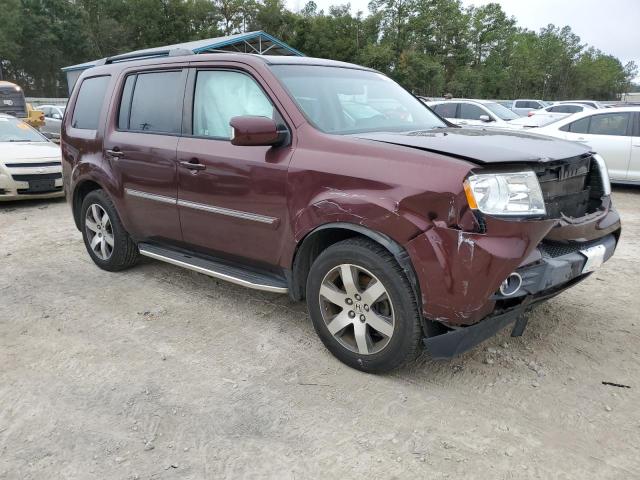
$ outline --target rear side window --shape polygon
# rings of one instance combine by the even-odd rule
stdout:
[[[609,114],[592,115],[589,130],[589,134],[600,135],[627,136],[627,127],[630,115],[627,113],[613,113]]]
[[[141,73],[127,78],[124,88],[119,111],[118,124],[119,129],[144,132],[178,134],[181,130],[181,118],[183,95],[183,75],[181,71],[169,71],[163,72]]]
[[[574,133],[581,133],[585,134],[588,133],[590,117],[586,117],[561,127],[561,130]]]
[[[80,87],[73,114],[71,126],[78,129],[97,130],[101,109],[110,77],[111,76],[102,76],[84,79]]]
[[[475,105],[471,104],[462,103],[460,107],[460,111],[459,118],[463,119],[474,120],[480,120],[480,116],[487,115],[481,108]]]
[[[456,118],[456,113],[457,103],[445,103],[439,104],[434,106],[433,109],[436,113],[442,117],[447,118]]]

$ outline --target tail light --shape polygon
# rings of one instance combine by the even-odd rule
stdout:
[[[530,111],[529,113],[528,111],[528,117],[529,117],[533,116],[535,112],[534,111]]]

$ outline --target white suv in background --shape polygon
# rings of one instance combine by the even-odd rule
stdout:
[[[62,177],[61,156],[60,147],[47,139],[37,131],[20,120],[8,115],[0,114],[0,201],[23,199],[64,197]]]
[[[592,109],[577,113],[540,128],[535,128],[528,131],[558,138],[584,143],[602,156],[607,166],[612,183],[619,183],[640,184],[640,107],[620,107],[596,110]]]
[[[464,126],[487,126],[503,128],[523,128],[520,126],[513,127],[509,122],[519,118],[516,114],[499,103],[487,100],[463,99],[452,99],[447,100],[427,102],[427,105],[439,115],[454,124]]]

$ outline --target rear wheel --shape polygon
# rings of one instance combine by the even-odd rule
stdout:
[[[89,254],[96,265],[105,270],[116,271],[130,267],[137,261],[138,255],[137,247],[123,227],[111,200],[103,190],[94,190],[87,195],[83,201],[81,209],[81,228],[85,245]]]
[[[314,328],[328,349],[340,360],[350,366],[366,372],[382,372],[396,368],[417,356],[422,335],[418,310],[411,286],[395,259],[386,249],[367,239],[347,239],[329,247],[313,263],[307,282],[307,302]]]

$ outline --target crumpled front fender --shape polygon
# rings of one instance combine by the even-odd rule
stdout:
[[[435,222],[433,227],[410,241],[405,246],[412,260],[422,294],[423,312],[426,318],[454,325],[470,325],[480,320],[494,309],[495,302],[489,299],[505,278],[519,266],[531,253],[552,228],[557,220],[527,221],[513,221],[488,219],[487,231],[501,232],[497,235],[468,232],[446,226],[443,222]]]

